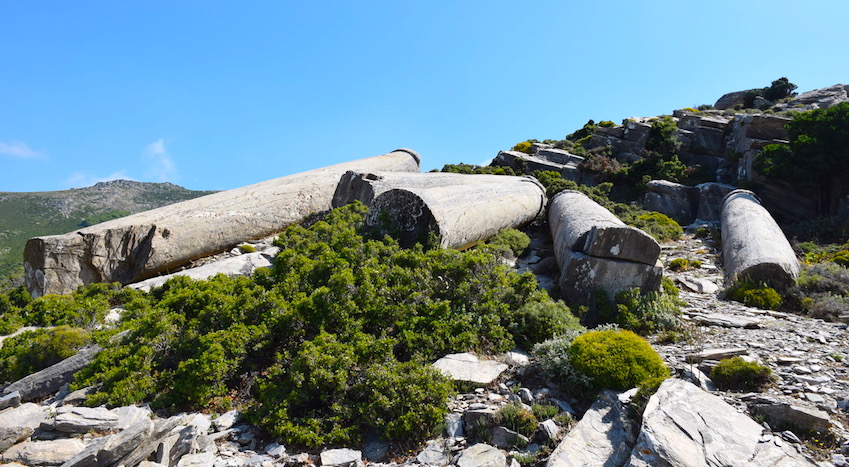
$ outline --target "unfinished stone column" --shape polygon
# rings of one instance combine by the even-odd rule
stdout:
[[[799,274],[799,263],[793,250],[783,232],[766,209],[762,205],[754,193],[747,190],[735,190],[728,194],[723,201],[721,219],[723,260],[727,274],[733,280],[748,279],[757,283],[764,283],[776,289],[784,289],[794,284]]]
[[[79,286],[97,282],[118,282],[125,284],[147,278],[184,264],[192,260],[226,250],[241,242],[271,235],[313,213],[330,209],[333,195],[340,177],[348,170],[367,171],[419,171],[420,156],[412,150],[400,149],[387,154],[334,165],[197,198],[95,225],[68,234],[33,238],[28,241],[24,253],[25,277],[28,289],[35,298],[49,293],[68,294]]]
[[[609,211],[580,192],[568,190],[557,194],[549,203],[549,223],[553,238],[555,254],[561,272],[560,285],[563,298],[571,305],[593,305],[595,290],[603,290],[611,298],[620,291],[638,287],[644,292],[658,290],[662,276],[662,267],[658,261],[660,246],[653,238],[641,230],[625,224]]]
[[[474,174],[476,175],[436,172],[423,173],[405,172],[364,172],[348,171],[341,178],[337,186],[332,203],[334,208],[343,206],[357,200],[367,205],[371,204],[375,197],[391,189],[398,188],[406,189],[419,188],[428,188],[476,183],[492,183],[501,184],[507,181],[515,181],[516,177],[510,177],[498,175]]]
[[[479,175],[462,175],[466,183],[447,186],[398,188],[388,190],[374,198],[366,218],[366,225],[382,233],[394,234],[405,247],[427,240],[430,233],[439,235],[439,247],[463,249],[489,238],[504,228],[517,227],[530,222],[544,210],[546,198],[544,189],[534,178],[522,177],[498,176],[500,183],[477,182]]]

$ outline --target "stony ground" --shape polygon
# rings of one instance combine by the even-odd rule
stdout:
[[[686,303],[683,309],[687,325],[685,336],[677,342],[667,344],[663,336],[652,336],[653,346],[677,374],[688,374],[694,367],[708,372],[718,358],[733,355],[748,356],[770,367],[777,382],[762,393],[752,395],[717,391],[724,399],[742,410],[755,403],[784,402],[825,411],[830,415],[835,439],[828,440],[813,436],[804,444],[819,458],[828,457],[842,448],[839,441],[849,439],[844,412],[849,394],[849,336],[846,324],[828,322],[799,315],[751,308],[722,298],[723,275],[719,263],[719,247],[709,238],[696,238],[690,233],[677,242],[664,245],[662,259],[665,265],[674,258],[700,259],[702,266],[693,270],[669,274],[682,290],[680,296]],[[718,290],[708,293],[701,293],[690,289],[681,282],[718,284]],[[708,357],[699,364],[691,364],[687,356],[700,355]]]

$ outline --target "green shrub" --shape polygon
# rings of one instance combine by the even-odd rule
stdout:
[[[668,268],[674,271],[685,271],[690,269],[690,263],[688,259],[682,258],[677,258],[672,260],[668,264]]]
[[[650,292],[643,295],[638,287],[617,294],[616,301],[616,311],[617,315],[615,321],[623,328],[642,334],[652,333],[658,331],[666,331],[675,330],[681,327],[680,312],[681,301],[674,295],[670,295],[662,292]]]
[[[737,301],[746,305],[763,309],[777,310],[780,306],[782,302],[781,295],[774,289],[764,284],[756,284],[747,280],[742,280],[736,282],[726,290],[726,295],[729,299]]]
[[[501,425],[518,433],[528,437],[532,437],[538,426],[538,422],[532,411],[525,408],[523,404],[519,403],[512,403],[502,407],[497,411],[495,416],[496,424]]]
[[[447,402],[454,386],[445,376],[428,364],[420,362],[389,362],[373,365],[367,368],[362,376],[362,383],[353,388],[355,399],[362,400],[358,407],[358,419],[364,421],[367,427],[375,430],[387,439],[413,439],[424,434],[433,436],[442,423],[447,410]]]
[[[843,249],[834,255],[832,261],[837,264],[847,268],[849,268],[849,251]]]
[[[636,220],[629,223],[647,232],[660,242],[672,241],[680,239],[683,234],[683,230],[678,223],[664,214],[656,212],[648,212],[648,213],[637,216]]]
[[[751,391],[759,391],[763,389],[772,382],[772,373],[769,368],[756,362],[749,362],[740,357],[721,360],[711,371],[710,376],[713,381],[719,388],[728,390]]]
[[[511,150],[513,151],[517,151],[529,154],[531,153],[531,148],[532,144],[528,141],[524,141],[524,142],[519,143],[512,148]]]
[[[240,252],[244,254],[248,253],[252,253],[256,251],[255,247],[253,245],[247,244],[243,244],[238,247]]]
[[[500,231],[486,243],[496,246],[504,247],[508,249],[518,258],[527,249],[530,244],[530,239],[528,235],[516,229],[508,228]]]
[[[78,350],[88,344],[91,340],[87,330],[65,326],[60,326],[52,329],[44,330],[28,331],[4,341],[0,351],[0,382],[5,381],[12,382],[50,366],[76,354]]]
[[[537,420],[546,420],[551,419],[557,415],[560,411],[559,407],[551,404],[536,404],[536,403],[532,405],[532,409],[534,416]]]
[[[510,315],[507,327],[519,348],[530,349],[533,345],[574,330],[583,330],[579,320],[561,300],[556,302],[534,302],[526,304]]]
[[[660,357],[643,338],[627,330],[617,331],[596,331],[587,333],[575,338],[568,350],[569,362],[574,371],[588,378],[590,390],[598,390],[606,388],[616,390],[628,390],[651,378],[668,376],[669,372]]]

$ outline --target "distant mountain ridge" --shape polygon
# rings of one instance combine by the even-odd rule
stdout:
[[[0,277],[22,272],[22,254],[25,243],[31,237],[64,233],[111,219],[214,193],[216,191],[200,191],[190,190],[171,183],[155,183],[124,180],[104,181],[89,187],[57,191],[35,192],[0,192]]]

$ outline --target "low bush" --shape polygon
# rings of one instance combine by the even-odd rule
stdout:
[[[781,295],[774,289],[764,284],[756,284],[748,280],[741,280],[734,283],[726,291],[726,297],[732,300],[740,302],[748,306],[755,307],[763,309],[776,310],[781,306],[782,300]]]
[[[660,357],[644,339],[626,329],[616,331],[595,331],[584,334],[575,338],[568,350],[569,363],[574,371],[587,378],[591,390],[598,390],[607,388],[615,390],[626,390],[632,388],[649,379],[664,376],[668,376],[669,372]]]
[[[647,334],[660,331],[671,331],[681,328],[680,309],[682,302],[677,296],[661,292],[651,292],[643,294],[638,287],[617,294],[616,301],[616,315],[615,322],[621,327],[642,334]]]
[[[810,264],[802,264],[797,282],[784,293],[784,308],[790,311],[800,311],[814,317],[830,321],[837,319],[840,315],[849,312],[849,269],[834,262],[823,262]]]
[[[532,143],[528,141],[524,141],[517,144],[512,148],[510,149],[513,151],[517,151],[522,152],[528,154],[532,153],[531,152]]]
[[[837,264],[846,268],[849,268],[849,251],[845,250],[841,250],[834,255],[832,261]]]
[[[66,326],[60,326],[55,328],[24,332],[17,336],[5,340],[0,348],[0,381],[12,382],[48,367],[76,354],[78,350],[88,344],[91,340],[89,332],[83,329]]]
[[[503,426],[518,433],[528,437],[532,437],[539,424],[532,410],[525,408],[524,404],[518,403],[511,403],[500,408],[496,413],[495,418],[496,424]]]
[[[557,415],[561,411],[557,406],[549,404],[533,404],[532,409],[533,413],[537,420],[546,420],[551,419]]]
[[[675,271],[685,271],[690,269],[690,263],[688,259],[684,258],[677,258],[670,261],[667,266],[670,270]]]
[[[519,348],[530,349],[533,345],[554,337],[578,330],[583,330],[579,320],[561,300],[556,302],[534,302],[524,305],[509,316],[509,323],[507,327]]]
[[[772,382],[772,373],[769,368],[756,362],[749,362],[740,357],[733,357],[733,358],[721,360],[711,371],[710,376],[713,381],[720,389],[740,391],[761,391]]]
[[[252,253],[256,251],[255,247],[253,245],[247,244],[243,244],[238,247],[240,252],[244,254],[248,253]]]
[[[507,228],[498,232],[496,235],[489,239],[487,243],[497,247],[503,247],[508,249],[517,257],[521,256],[523,252],[527,249],[530,244],[530,239],[528,235],[516,229],[511,228]]]
[[[636,219],[626,223],[641,229],[647,232],[660,242],[672,241],[680,239],[683,235],[683,229],[678,223],[669,217],[661,213],[655,212],[649,212],[636,216]]]

